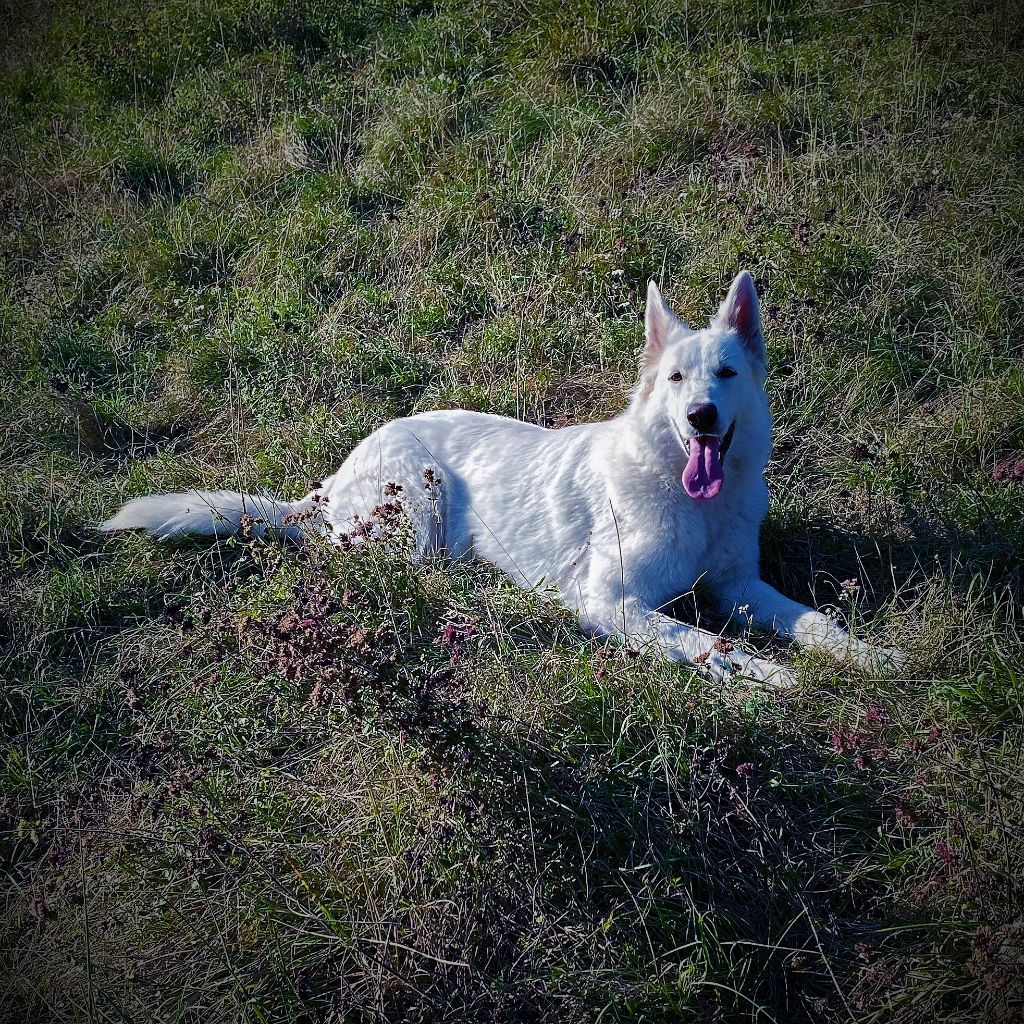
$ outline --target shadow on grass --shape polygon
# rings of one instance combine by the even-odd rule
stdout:
[[[196,186],[195,176],[179,164],[146,154],[139,154],[117,163],[113,168],[114,179],[130,194],[142,203],[163,199],[175,202],[183,198],[193,191]]]
[[[591,1020],[602,1011],[619,1020],[820,1020],[841,1016],[853,943],[878,895],[870,881],[841,885],[844,866],[869,856],[882,813],[871,775],[849,776],[814,740],[789,734],[753,707],[736,711],[676,669],[589,644],[576,630],[516,603],[499,615],[496,634],[474,632],[474,613],[451,615],[480,586],[479,572],[452,572],[440,595],[401,563],[388,566],[395,592],[380,592],[379,567],[357,555],[329,570],[304,558],[266,561],[265,549],[225,544],[198,557],[190,544],[173,554],[174,568],[125,608],[80,623],[82,646],[110,638],[117,629],[168,609],[157,652],[141,653],[135,641],[116,648],[116,676],[96,661],[88,668],[110,682],[53,698],[43,735],[24,732],[43,691],[30,692],[8,721],[15,747],[33,747],[32,764],[46,764],[48,748],[76,761],[71,785],[38,770],[32,786],[14,786],[11,811],[35,823],[35,841],[21,837],[8,860],[22,913],[9,941],[25,991],[40,989],[43,969],[85,942],[74,882],[61,865],[77,855],[97,901],[91,935],[92,995],[105,1008],[186,997],[199,1013],[234,997],[254,1000],[274,1016],[382,1020]],[[382,818],[366,815],[360,784],[401,808],[403,785],[426,793],[427,807],[400,813],[412,823],[389,836]],[[163,947],[165,970],[125,975],[124,959]],[[338,814],[362,851],[355,861],[334,862]],[[366,781],[344,780],[370,750],[382,766]],[[342,788],[344,810],[321,814],[326,780]],[[500,696],[498,677],[509,674],[526,704]],[[164,918],[168,900],[187,908],[188,928]],[[195,974],[196,957],[224,959],[212,976]],[[228,906],[251,908],[232,925]],[[241,604],[215,595],[247,592]],[[519,643],[527,610],[531,634]],[[281,589],[280,565],[294,582]]]
[[[996,519],[973,526],[938,524],[922,518],[911,526],[912,537],[905,540],[884,534],[838,528],[822,517],[812,517],[796,522],[770,516],[762,531],[762,576],[789,596],[807,604],[837,603],[840,580],[857,579],[867,599],[866,609],[913,600],[922,588],[934,584],[936,570],[952,592],[962,598],[975,592],[979,578],[984,579],[987,592],[1007,590],[1019,599],[1024,595],[1024,550],[1018,537],[1005,533]]]

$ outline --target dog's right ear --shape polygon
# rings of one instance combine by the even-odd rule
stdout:
[[[641,397],[649,392],[653,386],[653,377],[669,336],[673,329],[682,325],[665,302],[655,281],[651,279],[649,283],[645,313],[645,343],[640,361],[641,383]]]

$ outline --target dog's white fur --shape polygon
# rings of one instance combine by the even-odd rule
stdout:
[[[751,276],[741,271],[709,327],[694,332],[672,314],[652,281],[648,295],[641,377],[626,411],[611,420],[554,430],[502,417],[458,410],[429,412],[389,422],[361,442],[340,468],[313,493],[292,504],[229,492],[197,492],[137,498],[101,527],[106,530],[142,528],[164,539],[183,534],[221,536],[237,532],[245,514],[254,518],[257,527],[296,537],[303,532],[293,518],[315,507],[326,522],[329,538],[350,533],[357,522],[372,521],[389,483],[398,484],[415,526],[419,553],[487,558],[524,587],[553,587],[593,634],[622,636],[655,646],[668,658],[701,664],[718,679],[740,674],[753,680],[782,685],[792,680],[789,670],[722,642],[719,635],[673,619],[658,610],[700,584],[724,615],[742,607],[751,624],[878,672],[898,667],[902,656],[855,640],[825,615],[790,600],[759,578],[759,529],[769,502],[763,473],[771,448],[771,419],[764,387],[766,368],[758,299]],[[718,436],[735,427],[723,464],[725,480],[718,496],[704,500],[689,497],[680,481],[694,431],[686,416],[693,403],[715,403]],[[717,375],[724,365],[736,372],[731,378]]]

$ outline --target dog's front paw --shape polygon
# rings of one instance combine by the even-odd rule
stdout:
[[[745,680],[758,685],[778,689],[789,688],[796,684],[797,678],[793,671],[775,662],[743,654],[738,657],[739,652],[733,652],[729,660],[729,677]]]
[[[793,686],[797,680],[795,674],[789,669],[769,660],[756,657],[727,643],[717,644],[714,649],[693,659],[696,666],[718,681],[725,682],[739,679],[755,685],[781,689]]]
[[[848,656],[861,670],[870,675],[882,678],[892,678],[901,674],[909,662],[909,656],[902,650],[877,647],[861,641],[852,641]]]
[[[757,682],[762,685],[777,689],[785,689],[794,686],[797,682],[797,676],[792,670],[769,660],[753,658],[748,663],[739,669],[739,675]]]

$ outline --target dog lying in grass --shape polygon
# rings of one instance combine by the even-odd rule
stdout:
[[[238,533],[245,516],[257,532],[300,538],[311,523],[335,542],[372,533],[374,519],[399,493],[412,522],[419,554],[487,558],[524,587],[554,587],[592,634],[626,637],[656,647],[668,658],[698,664],[720,680],[736,674],[758,682],[784,686],[793,680],[790,670],[724,642],[719,635],[679,621],[658,611],[700,582],[721,614],[742,610],[752,624],[876,673],[898,669],[903,656],[856,640],[824,614],[789,599],[759,578],[759,531],[769,500],[763,473],[771,448],[771,418],[765,393],[766,357],[757,294],[751,276],[741,271],[708,327],[694,331],[674,316],[652,281],[648,292],[640,378],[627,409],[612,420],[553,430],[507,418],[461,410],[435,411],[390,421],[360,443],[337,472],[310,494],[294,503],[224,491],[158,495],[132,500],[101,528],[109,531],[140,528],[165,539],[187,534],[216,537]]]

